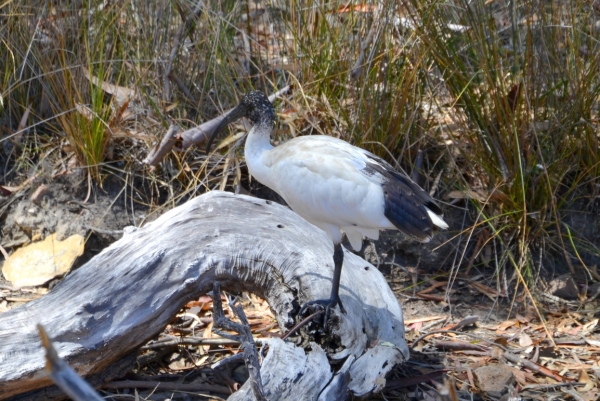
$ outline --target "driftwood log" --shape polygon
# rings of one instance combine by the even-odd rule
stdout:
[[[43,325],[61,357],[95,387],[132,369],[138,348],[162,331],[184,304],[211,290],[215,280],[227,291],[251,291],[267,299],[284,332],[294,325],[296,313],[304,302],[329,297],[333,269],[332,244],[325,233],[305,221],[287,208],[271,202],[246,196],[214,191],[189,201],[141,228],[126,229],[123,237],[68,276],[47,295],[0,315],[0,399],[60,399],[64,396],[51,382],[44,368],[44,352],[39,339],[36,324]],[[269,350],[261,365],[261,374],[267,399],[272,400],[327,400],[346,400],[350,393],[361,396],[380,390],[385,384],[385,375],[392,367],[408,358],[401,308],[382,275],[377,269],[352,253],[345,251],[340,293],[347,311],[346,315],[339,314],[330,328],[331,334],[309,344],[306,349],[278,339],[268,340]],[[254,399],[247,382],[230,400]]]

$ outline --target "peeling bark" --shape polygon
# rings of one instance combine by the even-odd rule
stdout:
[[[211,290],[214,281],[218,280],[226,291],[253,291],[267,300],[284,331],[292,327],[300,305],[310,300],[327,298],[331,289],[333,244],[325,233],[308,223],[290,210],[272,202],[241,195],[213,191],[175,208],[142,228],[125,230],[124,236],[67,277],[46,296],[0,315],[0,399],[39,399],[41,393],[47,399],[60,399],[60,392],[47,387],[52,383],[44,369],[44,353],[37,334],[36,324],[43,325],[61,357],[79,373],[98,385],[122,373],[125,366],[133,366],[131,356],[143,344],[160,333],[184,304]],[[276,339],[267,341],[269,347],[260,369],[268,400],[297,400],[300,393],[305,400],[344,400],[351,393],[362,396],[383,388],[387,371],[408,358],[401,307],[378,269],[346,250],[340,292],[347,314],[339,314],[331,326],[331,334],[313,340],[306,349]],[[253,399],[246,383],[230,400]]]

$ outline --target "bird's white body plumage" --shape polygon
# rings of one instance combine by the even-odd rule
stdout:
[[[341,231],[345,232],[352,247],[357,251],[361,249],[363,236],[373,239],[378,239],[380,229],[391,229],[396,228],[385,215],[385,201],[382,185],[386,178],[371,169],[366,169],[368,163],[374,162],[367,151],[353,146],[346,142],[329,136],[305,136],[295,138],[276,147],[270,144],[270,126],[257,124],[252,128],[246,141],[245,150],[246,161],[250,173],[253,177],[279,194],[295,212],[311,223],[325,231],[335,243],[341,243]],[[448,227],[441,217],[428,210],[433,223],[442,228]]]
[[[346,313],[339,293],[344,254],[341,242],[343,230],[346,234],[352,247],[356,250],[361,250],[363,236],[378,239],[380,229],[397,228],[423,242],[430,240],[436,227],[448,228],[441,216],[442,211],[425,191],[407,177],[394,170],[388,163],[365,150],[353,146],[341,140],[326,136],[297,137],[274,148],[270,142],[270,134],[276,118],[274,107],[262,91],[253,91],[246,94],[238,105],[222,119],[208,140],[207,153],[214,138],[224,127],[242,117],[248,117],[253,125],[246,140],[245,155],[249,171],[254,178],[279,194],[295,212],[311,223],[325,231],[334,242],[333,257],[334,266],[331,296],[327,299],[315,300],[305,303],[298,313],[301,317],[309,309],[324,308],[323,326],[326,330],[330,310],[338,304],[342,313]]]

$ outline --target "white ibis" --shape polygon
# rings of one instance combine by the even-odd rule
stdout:
[[[341,312],[346,313],[339,297],[339,287],[343,260],[342,235],[344,231],[353,249],[359,252],[364,236],[377,240],[381,229],[397,229],[423,242],[428,242],[432,237],[435,226],[446,230],[448,226],[441,216],[442,211],[430,196],[408,177],[398,172],[384,160],[365,150],[351,145],[343,140],[321,135],[296,137],[276,147],[271,145],[270,136],[276,117],[273,105],[262,91],[252,91],[245,95],[240,104],[224,117],[209,139],[207,146],[207,154],[215,137],[225,126],[243,117],[249,118],[253,125],[246,139],[245,156],[249,172],[254,178],[280,195],[295,212],[314,225],[325,231],[334,243],[334,274],[330,299],[310,301],[301,308],[300,315],[308,306],[319,305],[325,308],[325,326],[331,308],[339,305]]]

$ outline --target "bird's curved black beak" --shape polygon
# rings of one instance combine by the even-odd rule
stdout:
[[[233,122],[234,122],[247,115],[246,107],[242,104],[240,104],[232,110],[226,115],[225,115],[221,121],[210,136],[208,140],[206,149],[206,153],[209,153],[212,144],[217,135],[228,125]]]

